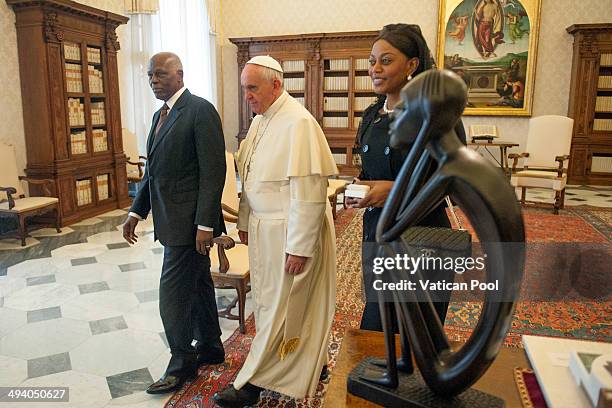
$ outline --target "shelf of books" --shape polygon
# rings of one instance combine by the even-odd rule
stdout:
[[[599,68],[595,105],[595,109],[593,121],[593,131],[596,133],[612,133],[612,53],[603,53],[600,55]]]
[[[356,58],[354,61],[354,78],[353,82],[354,90],[353,117],[353,128],[357,130],[364,112],[370,105],[376,101],[376,96],[373,89],[373,84],[368,72],[369,64],[369,58]]]
[[[101,48],[67,41],[63,45],[65,68],[68,114],[68,123],[70,128],[69,149],[70,155],[79,157],[93,153],[105,152],[109,150],[109,144],[106,126],[106,112]],[[84,65],[87,71],[87,83],[84,87],[83,72]],[[85,53],[86,59],[81,59]]]
[[[323,61],[323,113],[322,124],[323,128],[345,129],[349,129],[349,114],[350,110],[349,101],[350,90],[349,87],[350,65],[350,59],[346,58],[340,58],[334,59],[330,58]]]
[[[357,130],[364,111],[377,99],[373,91],[371,80],[368,73],[368,67],[369,63],[367,58],[346,58],[344,59],[324,59],[323,86],[323,119],[322,124],[324,128]]]
[[[92,178],[85,178],[83,179],[77,179],[75,183],[75,189],[77,197],[76,201],[78,207],[81,207],[89,205],[93,203]]]
[[[97,196],[98,201],[103,201],[108,199],[112,197],[110,185],[111,175],[112,174],[107,173],[101,174],[96,176],[96,180]]]
[[[284,87],[287,92],[303,105],[306,106],[306,95],[305,60],[284,60],[282,62]]]

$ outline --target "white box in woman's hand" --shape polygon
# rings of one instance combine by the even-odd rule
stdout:
[[[346,189],[344,193],[346,197],[357,198],[364,198],[367,194],[371,188],[367,185],[359,184],[350,184],[346,186]]]

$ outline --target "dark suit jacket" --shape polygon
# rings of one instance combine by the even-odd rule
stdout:
[[[155,112],[147,143],[147,161],[144,176],[139,190],[130,210],[145,218],[151,210],[153,214],[155,237],[165,246],[194,245],[197,225],[213,227],[215,237],[226,231],[221,210],[221,199],[226,173],[225,148],[221,122],[218,113],[211,103],[185,90],[173,106],[154,141],[153,136],[161,111]]]

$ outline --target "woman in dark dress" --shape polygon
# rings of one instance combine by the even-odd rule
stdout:
[[[355,183],[370,185],[370,191],[363,199],[345,198],[345,205],[354,208],[367,208],[363,216],[362,269],[364,273],[364,286],[372,287],[372,274],[364,271],[372,268],[373,259],[376,255],[375,238],[376,227],[385,202],[409,150],[396,150],[389,147],[389,125],[391,120],[389,114],[400,100],[400,91],[413,77],[433,67],[433,62],[430,52],[418,26],[405,24],[389,24],[382,29],[373,45],[370,57],[369,74],[373,82],[374,90],[379,96],[378,100],[365,111],[357,135],[357,145],[361,148],[362,170]],[[382,327],[378,302],[366,302],[361,323],[361,329],[382,331]],[[444,205],[440,205],[418,224],[422,226],[441,227],[450,227],[450,223],[446,214]],[[434,304],[442,323],[445,318],[448,302]],[[465,140],[462,124],[457,127],[458,134]],[[452,271],[447,280],[453,280]],[[433,165],[430,174],[434,171]]]

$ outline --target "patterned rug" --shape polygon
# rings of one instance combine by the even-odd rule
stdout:
[[[579,338],[601,341],[612,341],[612,335],[609,317],[612,313],[612,305],[608,302],[518,302],[511,329],[505,341],[505,345],[521,347],[520,336],[526,334]],[[336,310],[329,349],[330,359],[330,369],[333,369],[346,328],[358,328],[363,308],[361,274],[361,212],[352,210],[339,211],[336,223],[337,247],[337,287]],[[610,243],[611,210],[568,207],[558,215],[553,215],[540,209],[527,209],[524,214],[528,242],[583,242]],[[198,378],[187,384],[167,401],[166,408],[216,406],[209,399],[214,393],[226,387],[232,382],[246,357],[255,330],[252,315],[247,322],[247,333],[243,335],[237,330],[225,343],[227,358],[225,364],[200,370]],[[478,320],[482,304],[475,302],[451,302],[445,325],[448,339],[466,341]],[[319,384],[315,397],[302,400],[295,400],[277,393],[267,391],[263,393],[259,407],[320,407],[329,382]],[[467,228],[471,228],[463,216],[459,214]]]
[[[585,339],[596,341],[612,341],[612,327],[609,319],[612,314],[612,303],[608,301],[601,302],[591,301],[519,301],[516,306],[511,329],[505,340],[506,346],[522,347],[521,335],[525,334]],[[603,208],[580,206],[582,207],[567,207],[557,215],[553,215],[549,209],[535,208],[527,208],[524,213],[527,243],[585,243],[598,245],[603,244],[610,248],[612,225],[612,210]],[[466,341],[478,321],[482,304],[477,302],[451,302],[445,324],[445,329],[449,338],[453,340]],[[543,267],[551,262],[544,254],[538,253],[539,248],[529,247],[522,289],[524,293],[537,285],[561,286],[568,283],[560,282],[553,268]],[[471,225],[459,211],[459,216],[465,228],[473,232]],[[610,288],[609,268],[605,268],[604,286]]]

